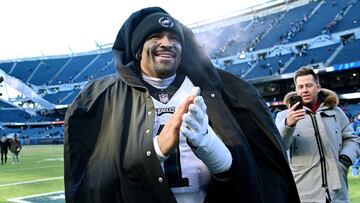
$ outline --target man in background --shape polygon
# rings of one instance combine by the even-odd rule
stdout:
[[[7,136],[5,132],[2,136],[2,137],[0,141],[1,158],[1,165],[8,163],[7,162],[7,156],[8,150],[10,146],[10,141],[11,140],[7,139]]]
[[[312,68],[304,67],[295,72],[294,80],[296,91],[286,94],[284,101],[289,105],[288,109],[278,113],[276,119],[276,124],[284,141],[285,147],[288,151],[290,165],[297,187],[300,196],[301,202],[349,202],[348,187],[347,179],[348,169],[360,154],[360,141],[358,136],[354,135],[354,132],[350,125],[349,120],[343,111],[337,106],[339,101],[337,95],[333,91],[326,89],[320,87],[319,78]],[[290,105],[290,101],[293,96],[301,96],[301,101],[294,104]],[[296,108],[302,104],[304,108]]]
[[[12,154],[13,160],[12,164],[18,164],[19,162],[19,154],[20,152],[22,147],[20,141],[19,141],[16,133],[15,133],[12,138],[10,144],[10,150]]]

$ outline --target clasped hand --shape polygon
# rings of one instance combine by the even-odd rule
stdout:
[[[190,144],[194,153],[208,168],[210,172],[214,174],[223,172],[230,169],[232,162],[232,157],[229,150],[212,129],[208,123],[209,120],[206,112],[207,108],[203,98],[200,94],[200,89],[196,86],[191,96],[185,99],[165,125],[158,137],[158,142],[161,152],[166,156],[170,154],[178,144],[180,134],[184,135]]]
[[[188,112],[184,114],[183,113],[182,119],[183,121],[180,130],[182,133],[188,140],[192,146],[193,147],[203,147],[207,146],[206,139],[202,139],[206,136],[208,136],[208,117],[206,113],[207,108],[202,97],[200,96],[196,96],[192,104],[189,105]]]

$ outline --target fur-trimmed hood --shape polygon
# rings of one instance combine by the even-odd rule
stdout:
[[[319,94],[323,99],[324,105],[330,108],[332,108],[338,105],[339,103],[339,99],[337,95],[334,91],[325,88],[321,88]],[[289,103],[289,98],[297,94],[296,93],[294,90],[293,92],[289,92],[289,93],[285,95],[284,100],[285,104],[288,105]]]

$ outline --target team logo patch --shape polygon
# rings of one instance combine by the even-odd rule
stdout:
[[[164,104],[168,103],[169,99],[168,94],[162,93],[160,95],[159,93],[159,98],[160,102],[164,103]]]
[[[159,23],[161,26],[169,28],[174,26],[174,23],[172,19],[166,16],[164,16],[159,19]]]

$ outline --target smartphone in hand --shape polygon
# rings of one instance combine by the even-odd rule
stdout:
[[[303,108],[302,101],[302,97],[297,95],[293,95],[295,96],[290,97],[289,102],[291,107],[298,102],[300,102],[300,104],[294,109],[297,110],[301,109]]]

